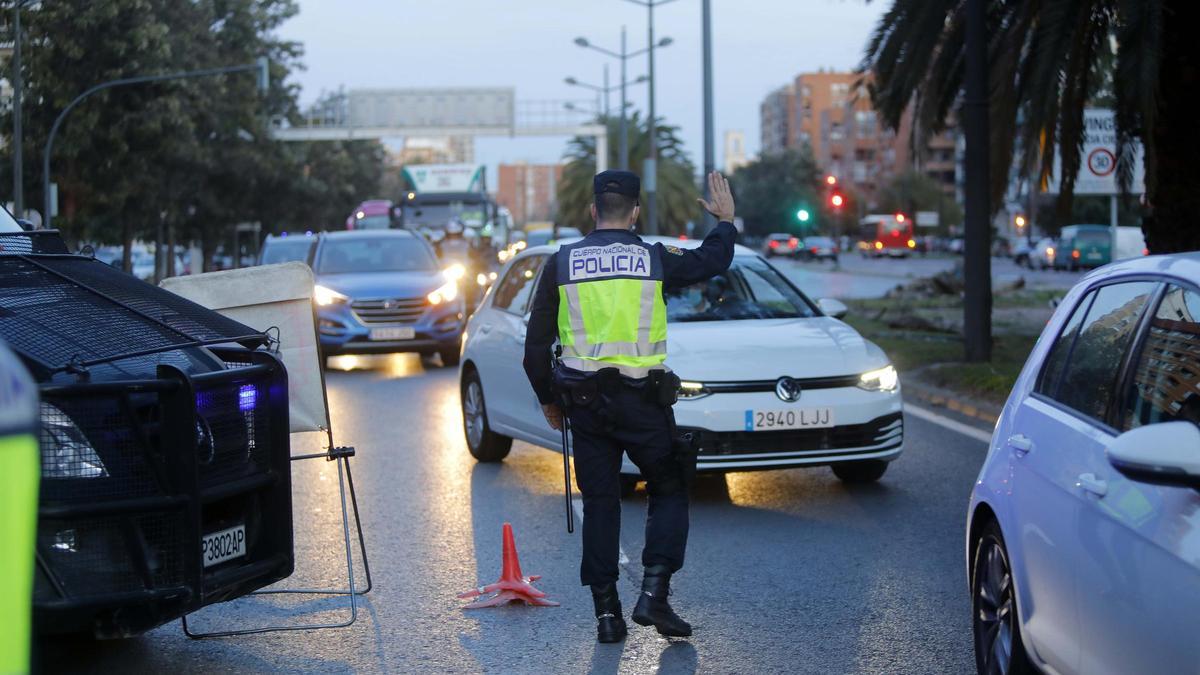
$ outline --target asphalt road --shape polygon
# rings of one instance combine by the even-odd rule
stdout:
[[[333,672],[597,672],[848,673],[852,672],[961,673],[973,669],[962,543],[967,497],[986,448],[983,443],[907,414],[905,453],[876,486],[845,487],[826,468],[737,474],[701,482],[694,497],[688,564],[674,584],[673,604],[697,627],[693,639],[670,641],[636,625],[624,645],[596,644],[589,593],[578,582],[579,534],[565,533],[560,456],[519,442],[503,464],[477,465],[467,453],[462,436],[456,371],[423,364],[413,355],[362,359],[363,369],[329,374],[329,393],[338,442],[358,448],[354,461],[375,587],[360,606],[358,622],[350,628],[191,641],[174,624],[127,641],[56,640],[39,643],[40,662],[46,671],[119,672],[308,671]],[[335,465],[317,459],[296,465],[294,507],[299,570],[285,587],[344,584]],[[563,605],[557,608],[509,607],[464,612],[454,594],[494,580],[499,575],[501,524],[512,522],[525,574],[544,575],[538,586]],[[209,608],[193,618],[193,630],[215,629],[277,621],[331,621],[345,616],[342,599],[272,595]],[[624,501],[622,547],[631,560],[639,560],[645,496],[642,490]],[[640,582],[640,568],[625,564],[620,586],[628,614]],[[293,453],[319,450],[319,438],[294,437]]]
[[[880,297],[896,286],[916,278],[927,277],[953,268],[963,260],[958,256],[914,256],[898,259],[864,259],[855,254],[841,255],[837,266],[830,262],[802,262],[780,257],[772,258],[772,262],[787,274],[802,290],[813,298],[830,297],[841,299],[852,299]],[[1021,278],[1029,288],[1068,290],[1086,273],[1048,270],[1038,271],[1016,266],[1009,258],[993,258],[991,262],[993,283],[997,285],[1010,283]]]

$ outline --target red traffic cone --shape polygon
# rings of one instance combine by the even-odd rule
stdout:
[[[458,594],[458,598],[465,599],[476,598],[495,591],[495,595],[477,601],[464,606],[464,610],[497,606],[517,601],[521,601],[528,605],[545,606],[558,606],[559,603],[545,599],[546,594],[533,587],[530,583],[542,578],[538,575],[526,577],[522,575],[511,524],[503,523],[502,571],[501,577],[497,582]]]

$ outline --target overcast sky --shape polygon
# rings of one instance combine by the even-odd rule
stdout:
[[[565,76],[600,84],[605,56],[573,45],[573,38],[584,35],[595,44],[617,50],[622,24],[628,28],[630,50],[646,46],[646,9],[623,0],[300,0],[301,13],[282,27],[281,36],[304,43],[306,70],[293,75],[303,88],[302,103],[309,103],[322,91],[339,87],[513,86],[518,100],[591,100],[593,93],[563,84]],[[712,0],[715,118],[718,168],[721,163],[724,130],[740,130],[746,133],[748,150],[756,154],[759,144],[759,104],[766,93],[790,80],[797,73],[821,68],[850,69],[858,65],[864,43],[881,13],[891,4],[885,0]],[[655,10],[656,37],[669,36],[675,43],[656,52],[658,114],[679,127],[697,166],[702,158],[701,0],[677,0]],[[491,164],[516,161],[551,162],[561,159],[566,139],[480,138],[476,145],[477,160]],[[630,87],[630,100],[640,109],[646,109],[646,84]],[[645,56],[629,61],[629,79],[646,72]],[[610,62],[611,83],[617,83],[617,61]]]

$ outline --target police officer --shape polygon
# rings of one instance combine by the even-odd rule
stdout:
[[[19,359],[0,341],[0,543],[0,614],[4,624],[0,634],[0,673],[24,673],[30,670],[30,643],[40,467],[40,457],[37,438],[38,414],[38,391]]]
[[[619,642],[628,633],[617,592],[620,513],[620,469],[624,450],[646,479],[649,499],[643,556],[643,585],[631,618],[643,627],[653,625],[663,636],[690,636],[692,627],[675,613],[668,602],[670,577],[683,566],[688,530],[687,480],[695,467],[695,454],[675,439],[672,410],[679,382],[666,366],[667,320],[663,291],[699,282],[725,271],[731,263],[736,236],[733,201],[726,178],[715,172],[707,176],[712,202],[698,201],[721,221],[697,249],[647,243],[631,231],[639,216],[640,178],[628,171],[605,171],[595,176],[592,214],[596,229],[577,243],[563,246],[545,264],[535,295],[525,346],[524,366],[551,428],[561,429],[565,411],[573,433],[576,480],[583,497],[581,582],[592,589],[599,642]],[[560,358],[554,362],[552,348],[557,339]]]

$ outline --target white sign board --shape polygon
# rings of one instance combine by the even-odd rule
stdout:
[[[348,92],[349,118],[351,126],[398,129],[406,127],[422,128],[437,127],[492,128],[511,129],[514,124],[515,90],[511,88],[422,88],[418,89],[356,89]]]
[[[1080,195],[1114,195],[1119,193],[1116,168],[1116,129],[1114,112],[1106,109],[1086,109],[1084,115],[1084,141],[1079,172],[1076,179],[1074,193]],[[1133,149],[1135,158],[1133,175],[1129,192],[1136,194],[1144,193],[1144,152],[1139,142]],[[1054,172],[1047,187],[1049,193],[1060,192],[1061,169],[1061,147],[1054,163]]]
[[[918,211],[915,215],[915,222],[918,227],[936,227],[939,223],[939,213],[936,211]]]
[[[313,276],[308,266],[299,262],[284,263],[163,279],[161,287],[260,331],[278,328],[279,356],[287,369],[290,419],[290,432],[321,431],[328,427],[320,357],[312,305]]]
[[[482,192],[481,184],[483,167],[475,164],[429,164],[406,166],[403,172],[416,192],[422,194],[456,192]]]

